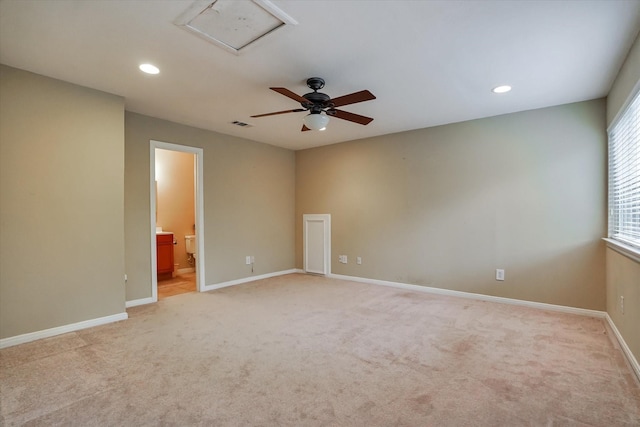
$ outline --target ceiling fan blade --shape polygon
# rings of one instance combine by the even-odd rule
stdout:
[[[327,113],[331,116],[345,120],[357,123],[362,125],[366,125],[372,121],[373,121],[373,118],[368,117],[348,112],[340,110],[329,110]]]
[[[346,95],[335,98],[330,101],[336,107],[362,102],[370,100],[377,99],[372,93],[367,90],[361,91]]]
[[[292,109],[294,110],[290,110],[275,112],[262,114],[256,115],[249,116],[255,118],[267,116],[269,116],[281,114],[306,111],[305,109]]]
[[[285,88],[279,87],[270,87],[270,89],[290,98],[297,101],[301,103],[307,103],[308,101],[307,99]]]
[[[303,124],[303,126],[301,130],[302,132],[306,131],[310,131],[311,129],[307,127],[307,126]]]

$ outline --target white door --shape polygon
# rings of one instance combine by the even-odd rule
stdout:
[[[304,270],[308,273],[321,274],[325,275],[331,273],[331,218],[329,214],[305,214],[303,217],[303,226]]]

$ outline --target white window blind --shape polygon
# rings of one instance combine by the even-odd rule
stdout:
[[[609,238],[616,240],[640,250],[640,91],[639,91],[609,131]]]

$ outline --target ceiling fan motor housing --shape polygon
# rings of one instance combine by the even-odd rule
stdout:
[[[331,106],[330,103],[331,98],[327,95],[323,93],[317,92],[313,92],[305,94],[301,96],[309,101],[305,103],[301,103],[303,108],[311,110],[311,112],[318,112]]]
[[[301,96],[309,101],[301,104],[303,108],[310,110],[311,113],[319,113],[323,110],[332,106],[330,103],[331,98],[326,94],[318,92],[318,90],[323,88],[325,84],[324,78],[316,77],[307,78],[307,86],[314,91]]]

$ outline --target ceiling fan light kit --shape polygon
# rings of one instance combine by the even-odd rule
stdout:
[[[311,130],[315,130],[324,131],[329,121],[329,117],[324,113],[313,112],[303,118],[304,125]]]
[[[374,95],[367,90],[357,92],[332,99],[328,95],[317,91],[324,87],[325,83],[324,79],[317,77],[312,77],[307,80],[307,86],[314,91],[301,96],[285,88],[279,87],[271,87],[270,89],[299,102],[302,108],[250,116],[254,118],[296,112],[308,111],[309,113],[303,120],[302,131],[315,130],[325,130],[330,117],[334,117],[363,125],[366,125],[374,120],[372,118],[336,109],[338,107],[376,99]]]

